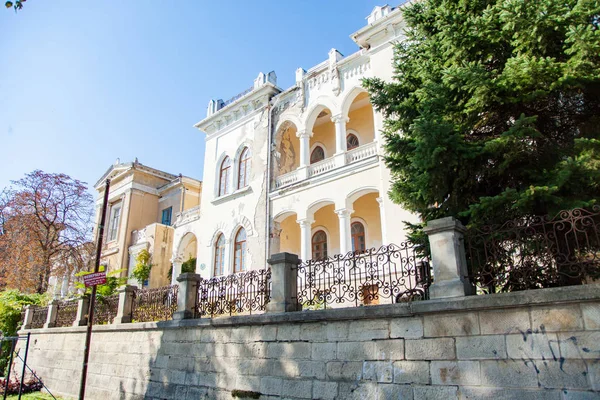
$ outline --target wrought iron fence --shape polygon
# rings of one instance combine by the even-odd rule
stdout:
[[[399,246],[392,244],[359,252],[352,252],[323,259],[316,259],[303,262],[298,266],[297,300],[303,309],[315,309],[335,307],[369,305],[379,304],[380,299],[386,299],[391,303],[427,299],[431,278],[429,258],[424,247],[415,245],[410,242],[403,242]]]
[[[470,281],[474,283],[480,293],[493,293],[562,286],[579,285],[600,278],[600,206],[589,209],[577,209],[560,211],[555,217],[543,216],[535,216],[509,221],[501,225],[489,226],[479,229],[470,229],[465,233],[466,252]]]
[[[173,285],[150,289],[144,289],[136,290],[133,295],[132,318],[134,322],[146,322],[170,320],[177,308],[178,285]]]
[[[64,301],[59,301],[57,307],[58,307],[55,325],[57,327],[63,327],[72,326],[75,321],[77,316],[78,304],[78,300],[62,300]]]
[[[43,327],[46,322],[48,313],[48,308],[47,306],[45,307],[35,307],[31,308],[31,312],[33,313],[31,323],[31,328],[34,329],[38,329]]]
[[[94,319],[93,323],[96,325],[111,324],[114,319],[117,315],[118,311],[119,295],[115,294],[116,295],[97,297],[94,306]]]
[[[197,294],[196,317],[241,314],[250,314],[260,312],[265,310],[270,298],[271,269],[262,269],[260,270],[253,270],[220,277],[216,277],[208,280],[203,280],[199,282]]]

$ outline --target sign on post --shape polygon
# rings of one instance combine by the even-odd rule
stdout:
[[[88,274],[83,276],[84,283],[86,287],[101,285],[106,283],[106,273],[104,272],[97,272],[99,273],[94,273]]]

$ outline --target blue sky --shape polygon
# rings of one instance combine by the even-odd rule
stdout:
[[[279,86],[286,88],[293,85],[296,67],[309,68],[326,59],[328,50],[336,48],[347,56],[358,49],[348,36],[366,24],[365,18],[374,6],[385,4],[375,0],[232,1],[116,1],[28,0],[23,10],[16,14],[10,10],[0,9],[0,52],[3,72],[0,76],[0,189],[34,169],[65,173],[92,185],[115,160],[129,161],[136,157],[144,164],[170,172],[201,178],[203,170],[204,135],[191,126],[203,118],[210,98],[229,98],[250,86],[259,72],[277,71]]]

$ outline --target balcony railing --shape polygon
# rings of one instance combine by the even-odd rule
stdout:
[[[377,142],[372,142],[346,152],[345,157],[345,165],[351,164],[377,155]],[[339,167],[334,157],[331,157],[308,166],[307,176],[305,177],[309,178],[326,173]],[[275,190],[295,183],[305,179],[300,173],[300,170],[295,170],[275,178],[272,190]]]
[[[275,181],[274,185],[275,189],[286,186],[290,184],[292,184],[298,181],[299,177],[298,170],[294,170],[294,171],[287,173],[276,178]]]
[[[322,161],[313,164],[308,167],[308,177],[310,177],[318,175],[326,172],[331,170],[335,168],[335,159],[331,157]]]
[[[201,212],[200,206],[196,206],[196,207],[191,208],[182,212],[178,213],[176,217],[175,225],[180,226],[187,223],[194,221],[200,218],[200,210]]]
[[[130,246],[133,246],[141,243],[146,241],[146,228],[139,230],[133,230],[131,233],[131,241]]]
[[[376,155],[377,153],[377,143],[373,142],[367,144],[351,150],[346,153],[346,164],[348,164],[356,162]]]

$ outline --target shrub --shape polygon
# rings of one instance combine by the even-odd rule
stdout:
[[[40,391],[43,387],[43,383],[39,380],[32,376],[26,376],[24,380],[23,386],[22,393],[27,393]],[[9,381],[7,390],[7,394],[16,394],[19,392],[20,382],[18,378],[12,377]],[[4,395],[4,390],[6,383],[6,378],[0,378],[0,393]]]
[[[195,258],[190,257],[188,260],[182,263],[181,272],[182,273],[195,273],[196,271],[196,260],[198,260],[194,257]]]
[[[15,336],[20,326],[21,322],[21,310],[27,305],[46,305],[49,300],[49,295],[31,294],[26,294],[13,289],[11,289],[0,292],[0,330],[4,336]],[[5,341],[2,346],[0,360],[0,375],[3,375],[7,365],[9,357],[10,343]]]

